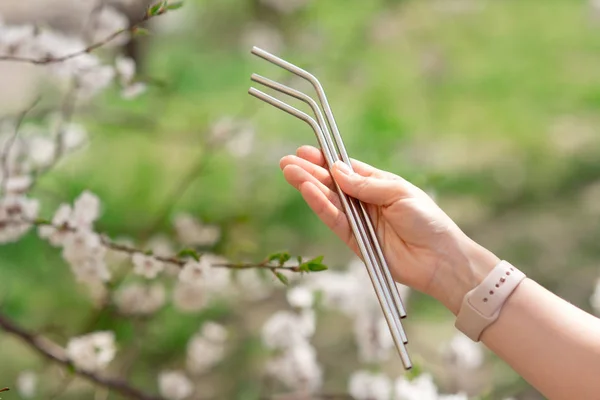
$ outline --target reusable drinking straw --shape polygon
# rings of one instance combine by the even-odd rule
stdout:
[[[365,204],[345,194],[334,180],[336,189],[354,235],[393,339],[405,369],[410,369],[412,364],[405,345],[408,341],[400,319],[406,317],[406,312],[388,266],[371,220],[366,210]],[[253,47],[252,53],[310,82],[315,89],[324,112],[325,116],[316,101],[306,94],[271,80],[255,74],[251,76],[252,81],[293,97],[304,102],[309,105],[315,115],[316,119],[279,100],[252,87],[248,92],[253,96],[306,122],[313,129],[325,158],[327,165],[330,171],[336,161],[341,160],[352,169],[351,163],[332,112],[321,84],[315,76],[300,68],[259,48]]]

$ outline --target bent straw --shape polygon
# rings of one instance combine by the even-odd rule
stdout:
[[[284,69],[310,82],[316,91],[321,104],[325,112],[326,118],[331,130],[342,159],[351,170],[353,170],[352,165],[343,142],[323,88],[319,80],[309,72],[290,63],[266,51],[254,46],[251,51],[251,53]],[[356,202],[359,206],[364,220],[366,224],[378,257],[381,268],[395,304],[400,314],[400,318],[406,317],[406,312],[398,291],[396,284],[392,276],[388,265],[378,240],[377,235],[370,218],[363,203],[352,198],[352,203]]]
[[[321,146],[324,152],[328,152],[329,157],[325,157],[330,171],[333,167],[333,163],[339,158],[335,150],[335,146],[332,140],[321,110],[315,101],[309,96],[299,91],[256,74],[252,74],[251,79],[253,81],[293,97],[304,102],[310,106],[317,119],[318,124],[323,132],[326,145],[325,147]],[[368,237],[365,231],[363,220],[360,219],[360,215],[355,203],[352,198],[342,191],[335,182],[337,190],[342,202],[347,202],[349,207],[345,210],[351,210],[353,218],[357,220],[363,237]],[[376,265],[381,268],[375,268],[376,277],[382,288],[388,304],[398,304],[393,303],[392,291],[396,288],[391,289],[388,283],[382,275],[384,268],[377,264]],[[398,314],[393,313],[395,323],[399,328],[403,343],[407,344],[408,340],[406,334],[398,317],[401,314],[399,309]],[[365,246],[369,252],[370,258],[376,262],[375,254],[370,246]]]
[[[348,218],[354,234],[357,239],[357,243],[367,266],[367,271],[375,289],[376,295],[380,303],[384,316],[392,334],[393,339],[405,369],[410,369],[412,364],[401,335],[399,327],[396,323],[386,298],[382,293],[382,289],[378,282],[374,267],[364,242],[364,228],[362,231],[354,218]],[[313,118],[281,101],[254,88],[250,88],[248,93],[253,96],[263,101],[304,121],[311,126],[316,135],[320,145],[325,150],[324,152],[327,162],[333,164],[334,161],[329,150],[326,139],[319,125]],[[345,207],[346,215],[350,215],[347,202],[343,202]]]

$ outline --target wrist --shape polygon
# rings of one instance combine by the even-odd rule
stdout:
[[[463,299],[467,292],[479,285],[501,260],[491,252],[469,238],[465,236],[455,248],[458,250],[452,254],[448,254],[439,264],[435,275],[436,290],[431,294],[455,315],[459,312]]]

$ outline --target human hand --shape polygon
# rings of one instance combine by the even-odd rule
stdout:
[[[392,274],[397,281],[436,298],[456,314],[465,293],[477,285],[499,261],[497,257],[470,239],[437,205],[425,192],[397,175],[377,169],[360,161],[352,160],[354,172],[350,172],[343,163],[337,162],[330,176],[322,152],[312,146],[302,146],[295,155],[283,157],[280,164],[287,181],[299,191],[308,205],[330,229],[335,232],[360,258],[361,255],[336,191],[332,176],[345,193],[364,202],[375,227],[381,245]]]

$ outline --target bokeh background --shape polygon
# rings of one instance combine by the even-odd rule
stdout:
[[[101,196],[104,208],[97,230],[144,241],[157,233],[172,234],[173,215],[184,210],[208,223],[220,225],[224,233],[215,250],[232,259],[256,260],[277,249],[297,254],[323,255],[331,269],[345,268],[353,255],[317,220],[294,189],[285,184],[278,166],[279,159],[304,144],[316,144],[307,125],[246,95],[253,72],[309,90],[285,72],[249,55],[250,46],[257,45],[315,73],[322,81],[351,156],[401,175],[428,191],[471,237],[525,271],[530,277],[571,302],[593,313],[589,300],[600,272],[600,8],[598,1],[436,0],[186,0],[183,9],[155,20],[149,27],[152,33],[124,47],[123,51],[135,56],[142,75],[158,83],[134,102],[121,99],[115,89],[79,111],[74,119],[90,128],[91,143],[42,179],[34,189],[48,218],[61,201],[70,201],[86,188]],[[123,370],[138,386],[155,388],[159,362],[177,363],[190,335],[205,318],[225,321],[234,329],[236,352],[206,378],[207,392],[216,398],[257,399],[261,394],[259,329],[266,316],[286,304],[279,291],[260,304],[222,303],[193,316],[163,312],[141,332],[136,322],[97,312],[87,293],[79,290],[58,252],[32,234],[19,243],[0,247],[0,295],[4,311],[27,327],[42,331],[59,342],[86,329],[115,329],[124,355]],[[425,295],[411,292],[406,326],[411,342],[410,350],[421,369],[435,373],[440,387],[450,392],[471,384],[487,388],[486,398],[542,399],[499,360],[486,353],[487,364],[466,379],[449,373],[437,348],[454,334],[452,315]],[[332,392],[345,392],[347,377],[358,365],[348,320],[329,314],[319,320],[315,344],[325,371],[325,388]],[[86,2],[62,0],[2,0],[0,13],[6,21],[45,23],[63,30],[77,29]],[[0,387],[12,384],[21,370],[51,368],[18,342],[0,333]],[[1,94],[4,111],[14,112],[29,89],[36,85],[23,66],[2,65]],[[210,145],[211,139],[230,119],[244,124],[244,132],[223,146]],[[58,397],[66,399],[95,398],[75,385]],[[134,17],[145,7],[131,0],[124,5]],[[385,366],[391,374],[402,374],[399,359]],[[54,378],[42,380],[42,385],[55,386]],[[15,400],[19,394],[11,392],[2,397]]]

